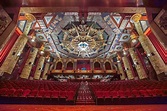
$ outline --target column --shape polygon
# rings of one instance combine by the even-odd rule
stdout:
[[[147,75],[141,62],[137,54],[136,52],[135,54],[135,49],[133,48],[129,48],[129,52],[134,64],[139,77],[139,79],[143,79],[147,78]]]
[[[77,59],[74,59],[74,71],[78,70],[77,69]]]
[[[125,55],[123,58],[122,56],[123,65],[124,63],[125,70],[127,74],[127,76],[129,80],[134,79],[134,76],[132,71],[127,57]]]
[[[141,15],[142,14],[134,14],[131,18],[131,19],[134,24],[137,31],[139,35],[139,40],[144,50],[147,54],[148,58],[151,63],[153,67],[156,72],[157,76],[162,76],[161,75],[161,74],[164,75],[165,66],[163,61],[153,45],[149,39],[146,35],[144,35],[142,28],[139,21],[140,21]],[[160,81],[161,77],[159,79]]]
[[[29,54],[24,67],[21,73],[20,78],[28,79],[30,75],[32,68],[33,65],[36,57],[37,55],[38,49],[36,48],[32,48],[30,52],[30,54]]]
[[[47,80],[47,75],[48,77],[47,73],[48,74],[50,64],[48,63],[46,63],[45,66],[42,78],[43,80]]]
[[[26,14],[25,17],[26,15],[27,22],[25,28],[25,29],[22,35],[20,35],[20,36],[16,41],[16,42],[13,46],[9,53],[4,62],[0,68],[0,74],[6,72],[4,73],[11,74],[18,60],[20,55],[21,55],[22,51],[24,48],[28,40],[27,35],[29,32],[32,24],[35,19],[35,17],[34,16],[30,14]]]
[[[120,71],[121,75],[120,78],[121,76],[121,80],[125,80],[126,77],[125,76],[124,70],[123,70],[121,61],[117,62],[119,73]]]
[[[91,72],[94,71],[94,67],[93,64],[94,66],[93,61],[91,58],[90,61]]]
[[[57,59],[56,57],[53,61],[53,67],[54,65],[53,70],[55,70],[57,66],[57,61],[56,63]]]
[[[40,56],[37,66],[35,70],[34,79],[35,79],[39,80],[40,78],[40,77],[42,70],[45,59],[45,57],[41,56]]]

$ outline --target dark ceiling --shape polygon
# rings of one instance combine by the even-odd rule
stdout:
[[[167,5],[167,0],[0,0],[0,3],[5,7],[12,7],[25,5],[27,6],[44,7],[54,6],[59,7],[85,7],[83,8],[92,7],[121,7],[119,6],[128,7],[138,6],[153,7],[162,7],[166,5]]]

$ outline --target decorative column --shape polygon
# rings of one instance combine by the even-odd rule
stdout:
[[[37,55],[38,49],[36,48],[32,48],[29,55],[28,54],[28,59],[27,59],[24,67],[21,73],[20,78],[28,79],[30,75],[32,68],[33,65],[36,57]]]
[[[165,66],[163,61],[160,56],[157,52],[155,48],[149,39],[146,35],[144,35],[142,28],[139,21],[140,21],[140,19],[142,15],[140,14],[134,14],[131,18],[131,19],[134,24],[137,31],[139,35],[139,40],[144,50],[147,54],[148,58],[150,61],[153,67],[156,72],[157,76],[161,76],[161,74],[164,75]],[[159,78],[160,81],[161,79],[161,77],[157,77]]]
[[[137,54],[136,52],[135,54],[135,49],[133,48],[129,48],[129,52],[134,64],[139,77],[139,79],[143,79],[147,78],[147,75],[141,62]]]
[[[40,78],[40,77],[42,70],[45,59],[45,57],[41,56],[40,56],[37,66],[35,70],[34,79],[35,79],[39,80]]]
[[[126,76],[125,78],[125,74],[123,70],[121,61],[119,61],[117,62],[119,73],[120,71],[121,77],[120,75],[121,79],[121,80],[125,80]]]
[[[74,59],[74,71],[78,70],[77,69],[77,59]]]
[[[125,57],[122,57],[123,65],[124,63],[125,70],[127,74],[127,76],[129,80],[134,79],[134,76],[129,63],[127,56],[123,56]]]
[[[47,75],[48,77],[47,73],[48,74],[50,64],[48,63],[46,63],[45,66],[42,78],[43,80],[47,80]]]
[[[91,73],[94,69],[94,68],[93,64],[94,66],[93,61],[91,58],[90,61]]]
[[[26,15],[27,22],[25,28],[25,29],[22,35],[20,35],[20,36],[17,40],[15,44],[13,46],[11,50],[6,58],[4,62],[0,68],[0,73],[4,73],[4,72],[8,74],[11,74],[18,60],[20,55],[21,55],[22,51],[24,48],[28,40],[27,35],[29,32],[32,24],[35,19],[35,17],[34,16],[30,14],[26,14],[25,17]]]
[[[53,69],[55,70],[57,66],[57,62],[55,61],[57,61],[56,57],[53,61],[53,67],[54,65]]]

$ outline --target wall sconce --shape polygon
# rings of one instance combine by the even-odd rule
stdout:
[[[45,53],[44,50],[45,49],[43,44],[39,50],[40,55],[43,55]]]
[[[48,55],[46,58],[47,63],[48,62],[50,62],[50,57]]]
[[[35,42],[35,38],[36,39],[34,35],[31,39],[31,42]]]
[[[147,57],[150,57],[151,56],[150,52],[148,55],[147,53]]]
[[[19,57],[21,54],[21,52],[18,52],[17,56]]]

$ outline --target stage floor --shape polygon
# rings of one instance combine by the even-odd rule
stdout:
[[[10,105],[6,104],[2,105],[1,103],[0,107],[0,111],[167,111],[167,104],[155,105]]]

